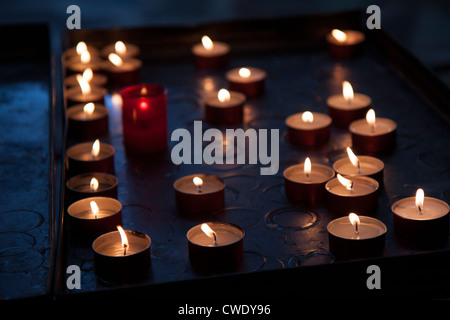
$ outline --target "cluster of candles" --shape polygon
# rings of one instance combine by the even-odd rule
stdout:
[[[142,63],[136,58],[140,49],[132,44],[117,42],[99,51],[86,45],[68,50],[65,56],[67,70],[83,73],[66,78],[67,89],[68,127],[72,137],[97,140],[77,144],[67,150],[69,180],[65,183],[70,205],[67,210],[74,233],[90,242],[95,254],[96,272],[106,278],[117,278],[118,274],[115,270],[127,271],[136,274],[133,270],[145,271],[150,265],[150,237],[137,231],[121,230],[121,205],[117,199],[117,180],[114,176],[114,147],[98,140],[107,130],[107,110],[102,104],[105,91],[97,86],[115,78],[114,83],[132,84],[121,90],[124,143],[128,151],[136,153],[153,153],[163,151],[167,146],[166,90],[161,86],[150,84],[136,84],[138,78],[128,73],[140,70]],[[378,205],[379,189],[383,182],[384,162],[373,156],[394,150],[397,124],[389,119],[376,117],[370,96],[354,92],[350,82],[344,81],[342,93],[327,98],[329,114],[307,111],[289,116],[285,121],[289,140],[294,144],[309,148],[317,148],[329,142],[331,125],[350,131],[353,145],[347,148],[348,157],[337,160],[332,167],[312,162],[309,157],[302,163],[289,167],[284,171],[285,193],[293,201],[311,202],[325,201],[330,211],[341,216],[328,224],[330,251],[337,257],[349,258],[378,255],[383,252],[387,227],[380,221],[371,217]],[[214,270],[235,266],[242,260],[244,232],[239,226],[222,222],[205,222],[190,229],[186,234],[190,259],[193,266]],[[410,242],[424,242],[442,238],[448,230],[449,206],[441,200],[426,197],[419,191],[416,197],[400,200],[392,206],[395,231]],[[227,124],[241,122],[246,99],[263,95],[267,73],[259,68],[243,67],[226,72],[229,90],[223,89],[205,96],[205,117],[209,122]],[[209,214],[225,206],[225,182],[215,175],[195,174],[180,178],[174,182],[176,206],[182,212],[193,214]],[[226,68],[230,54],[230,45],[203,36],[201,43],[195,44],[192,49],[195,65],[199,70],[214,70]],[[356,30],[333,30],[327,37],[330,52],[334,57],[348,58],[360,53],[364,35]],[[102,61],[99,56],[108,57],[109,62]],[[82,59],[90,51],[90,60]],[[362,154],[356,156],[352,148]]]

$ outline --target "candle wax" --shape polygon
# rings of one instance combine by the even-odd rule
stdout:
[[[346,196],[350,197],[367,195],[375,192],[377,188],[373,185],[368,182],[358,179],[351,179],[347,176],[346,179],[353,181],[353,190],[347,190],[345,186],[344,186],[335,178],[334,183],[330,184],[328,188],[329,192],[341,196]]]
[[[383,169],[383,166],[378,163],[378,162],[367,160],[369,157],[362,156],[358,156],[360,166],[359,171],[357,167],[352,164],[348,158],[340,160],[335,163],[335,167],[336,171],[343,175],[371,175],[376,173]]]
[[[449,212],[449,206],[444,202],[440,200],[428,197],[425,197],[423,206],[422,210],[422,214],[419,214],[419,211],[415,203],[415,197],[411,197],[400,200],[395,204],[393,208],[393,212],[402,217],[415,220],[430,220],[434,219],[439,218],[445,215]]]
[[[193,243],[204,246],[223,246],[228,245],[234,243],[238,241],[242,238],[242,235],[237,234],[234,230],[229,230],[221,228],[212,230],[216,233],[217,245],[214,245],[214,239],[210,238],[210,237],[200,230],[196,233],[190,236],[189,240]]]
[[[72,158],[82,161],[94,161],[103,159],[111,155],[111,153],[107,151],[102,151],[102,149],[100,149],[100,151],[99,155],[95,157],[93,156],[92,155],[90,151],[86,152],[82,152],[71,154]]]
[[[251,72],[249,77],[240,77],[239,72],[240,68],[239,68],[228,71],[226,74],[227,79],[230,81],[238,83],[250,83],[260,81],[266,78],[266,73],[265,71],[258,68],[247,68]]]
[[[302,130],[314,130],[326,127],[330,125],[332,120],[329,116],[324,114],[312,112],[313,116],[313,122],[304,122],[302,118],[302,113],[295,114],[290,116],[286,119],[286,125],[292,128]]]
[[[321,183],[327,181],[334,176],[331,169],[326,170],[320,166],[313,164],[312,165],[311,173],[309,174],[309,178],[305,175],[304,170],[304,164],[293,166],[290,170],[286,170],[286,178],[294,182],[307,183]]]
[[[107,189],[111,187],[111,185],[102,183],[99,183],[98,188],[96,191],[92,190],[90,186],[90,184],[78,185],[73,187],[73,189],[75,189],[80,192],[96,192],[101,191]]]
[[[362,119],[354,121],[350,126],[349,129],[351,132],[363,135],[374,136],[386,134],[391,132],[395,130],[397,126],[395,122],[389,119],[383,118],[376,118],[376,123],[373,129],[366,120],[367,119]]]
[[[359,93],[354,93],[354,96],[351,102],[347,101],[342,94],[330,96],[327,100],[327,104],[331,107],[338,109],[347,110],[352,110],[357,109],[364,108],[370,105],[371,103],[371,98],[366,95]]]
[[[82,110],[79,112],[75,113],[69,117],[72,119],[75,120],[84,120],[86,121],[99,119],[105,116],[108,113],[96,108],[92,114],[89,114],[85,112]]]
[[[205,102],[208,106],[220,108],[225,108],[234,107],[240,105],[244,103],[246,99],[244,95],[238,92],[230,91],[230,99],[227,101],[222,102],[218,100],[218,95],[217,93],[213,93],[207,96],[205,100]]]
[[[224,185],[218,182],[205,180],[204,179],[203,184],[201,187],[201,193],[198,192],[198,189],[192,181],[193,180],[189,180],[184,183],[184,184],[180,185],[178,189],[180,192],[192,194],[204,194],[216,192],[222,190],[224,187]]]
[[[81,219],[99,219],[110,216],[116,213],[116,211],[112,210],[102,209],[100,208],[96,218],[92,211],[93,210],[89,210],[78,212],[72,213],[72,216]]]
[[[342,30],[346,35],[346,40],[342,41],[337,40],[330,32],[327,36],[327,41],[332,44],[337,45],[345,46],[354,45],[362,42],[365,40],[365,36],[362,32],[355,30]]]
[[[358,226],[358,232],[357,234],[355,227],[349,222],[342,221],[337,222],[330,225],[329,231],[336,236],[347,239],[352,239],[357,240],[368,239],[373,238],[382,234],[386,231],[381,225],[367,222],[361,222]]]
[[[208,50],[204,47],[202,43],[195,44],[192,48],[192,52],[196,55],[206,57],[211,57],[224,55],[228,53],[229,51],[229,45],[225,43],[217,41],[213,41],[213,46],[214,47],[209,50]]]
[[[111,72],[116,73],[131,71],[137,70],[138,69],[142,67],[142,63],[141,60],[130,58],[129,59],[125,59],[120,66],[117,66],[110,62],[111,61],[106,61],[106,62],[103,67],[105,69]]]

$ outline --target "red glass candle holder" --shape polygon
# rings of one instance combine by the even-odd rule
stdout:
[[[136,154],[151,154],[158,153],[167,149],[167,92],[165,88],[159,85],[153,84],[140,84],[127,87],[121,90],[123,105],[122,115],[124,144],[127,151]]]

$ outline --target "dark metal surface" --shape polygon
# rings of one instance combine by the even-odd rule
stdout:
[[[369,39],[361,58],[347,61],[332,60],[324,48],[323,36],[332,27],[350,28],[359,26],[359,12],[345,15],[296,18],[272,21],[244,21],[187,28],[148,28],[124,30],[88,30],[68,34],[68,46],[82,40],[101,46],[119,39],[139,44],[144,52],[143,82],[162,84],[168,91],[169,134],[182,126],[193,133],[193,121],[203,119],[202,99],[211,89],[216,90],[226,85],[223,72],[196,72],[190,56],[190,45],[198,41],[202,34],[209,34],[214,39],[226,41],[234,48],[229,68],[249,65],[264,69],[268,74],[266,93],[263,97],[252,99],[246,104],[243,128],[280,129],[280,169],[275,176],[260,176],[260,165],[173,165],[169,150],[160,156],[139,157],[128,155],[123,148],[120,110],[107,102],[110,113],[110,135],[102,141],[111,143],[116,148],[115,161],[116,175],[119,181],[119,199],[123,205],[123,227],[147,233],[152,239],[152,268],[144,282],[117,285],[101,282],[94,274],[93,254],[91,249],[72,245],[68,240],[69,229],[63,223],[63,237],[59,258],[57,297],[124,293],[137,295],[141,294],[183,297],[180,287],[196,291],[212,282],[226,287],[228,278],[248,285],[246,291],[260,295],[265,293],[282,296],[293,291],[289,284],[276,281],[294,281],[315,292],[314,281],[322,284],[334,276],[356,269],[365,274],[365,263],[378,263],[388,269],[412,261],[419,261],[428,267],[427,272],[440,272],[443,265],[448,265],[448,245],[443,251],[427,253],[408,248],[397,241],[392,228],[391,203],[403,197],[412,196],[418,187],[423,187],[427,195],[450,202],[450,129],[448,120],[410,84],[418,84],[417,78],[423,77],[435,80],[425,69],[420,75],[409,74],[410,79],[397,71],[395,59],[388,60],[379,46],[386,46],[391,53],[397,50],[392,43],[378,42],[386,37],[382,32]],[[330,165],[345,153],[345,147],[351,144],[349,132],[332,128],[330,142],[318,151],[306,152],[293,146],[286,140],[284,120],[288,115],[306,110],[327,113],[326,98],[341,91],[342,80],[350,80],[356,92],[365,93],[371,97],[378,116],[390,118],[398,122],[398,144],[394,153],[380,158],[385,162],[384,183],[375,216],[387,225],[386,252],[380,259],[351,262],[337,262],[328,251],[326,225],[332,218],[324,203],[312,207],[291,203],[284,194],[282,173],[284,169],[310,156],[313,161]],[[193,273],[188,260],[186,234],[191,227],[205,221],[222,221],[237,224],[245,230],[244,258],[240,267],[231,275],[213,275],[205,277]],[[177,178],[194,173],[216,174],[227,183],[225,209],[213,214],[197,216],[182,215],[176,210],[172,185]],[[71,291],[65,287],[65,268],[73,263],[82,269],[81,290]],[[440,107],[444,107],[448,91],[440,86]],[[391,292],[402,293],[409,287],[402,282],[403,287],[393,287]],[[346,291],[345,282],[337,276],[336,284]],[[411,57],[403,54],[402,59],[411,61]],[[209,128],[205,121],[202,129]],[[401,274],[410,274],[410,269]],[[68,141],[67,146],[76,142]]]

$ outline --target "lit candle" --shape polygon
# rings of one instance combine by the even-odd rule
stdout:
[[[121,87],[132,84],[140,82],[141,78],[142,61],[138,59],[134,58],[123,58],[115,53],[110,53],[108,56],[108,60],[102,64],[102,69],[103,71],[110,81],[111,85],[114,87]]]
[[[391,152],[395,147],[396,141],[396,134],[397,124],[393,120],[385,118],[377,118],[373,109],[370,109],[367,113],[366,118],[353,121],[349,127],[352,139],[352,147],[362,153],[372,155]]]
[[[98,73],[94,73],[91,68],[86,68],[81,74],[79,73],[68,76],[64,81],[64,84],[66,88],[75,87],[79,86],[79,83],[77,79],[78,76],[82,76],[89,84],[90,86],[97,87],[104,87],[107,83],[108,80],[106,76],[103,75]]]
[[[109,132],[108,115],[108,110],[104,105],[90,102],[86,104],[78,104],[68,108],[66,114],[68,121],[68,135],[71,139],[78,140],[89,140],[99,138],[105,136]]]
[[[196,44],[192,47],[192,53],[194,57],[194,61],[197,68],[201,70],[214,70],[224,68],[227,66],[229,58],[230,49],[229,45],[223,42],[213,41],[206,35],[202,37],[201,42]]]
[[[340,128],[344,128],[347,129],[349,124],[353,121],[364,117],[369,109],[372,102],[371,98],[366,95],[359,93],[354,93],[352,85],[347,81],[342,82],[342,94],[331,95],[327,100],[328,109],[330,117],[333,119],[333,124]]]
[[[108,58],[109,54],[114,53],[116,54],[123,59],[135,58],[139,57],[140,53],[140,48],[136,45],[131,43],[125,42],[119,40],[114,43],[110,44],[106,46],[102,49],[101,54],[104,58]]]
[[[203,213],[215,211],[223,207],[225,202],[224,195],[225,184],[222,179],[212,175],[199,174],[197,175],[189,175],[176,180],[174,184],[175,198],[177,207],[180,211],[188,213]]]
[[[324,187],[326,182],[333,178],[335,173],[334,170],[327,166],[320,164],[312,164],[309,158],[306,158],[304,163],[291,166],[286,169],[283,173],[285,184],[285,190],[286,194],[291,200],[298,201],[315,202],[324,199]]]
[[[92,86],[87,81],[82,75],[78,74],[75,76],[78,83],[78,86],[68,88],[64,91],[64,95],[66,102],[68,108],[72,107],[74,105],[83,103],[85,104],[91,102],[95,103],[104,104],[104,97],[107,92],[105,88]]]
[[[404,198],[394,203],[391,208],[393,214],[394,230],[396,234],[402,241],[415,247],[437,247],[441,245],[447,240],[449,223],[449,205],[443,201],[435,198],[425,197],[423,189],[418,189],[415,197]]]
[[[383,253],[385,246],[385,237],[387,230],[385,224],[375,218],[364,216],[359,216],[354,213],[348,215],[334,220],[329,223],[327,227],[330,252],[339,259],[347,259],[379,256]]]
[[[81,61],[81,54],[84,52],[88,51],[91,55],[96,56],[100,55],[99,54],[99,50],[95,47],[91,45],[87,45],[85,41],[81,41],[76,44],[76,46],[70,48],[64,51],[62,57],[63,57],[63,61],[64,63],[68,61],[69,60],[76,58],[80,61]]]
[[[363,44],[365,40],[365,36],[362,32],[354,30],[344,30],[334,29],[329,33],[327,34],[326,39],[328,46],[329,53],[335,58],[341,59],[345,59],[352,58],[357,56],[361,53]]]
[[[243,255],[243,241],[245,233],[240,227],[232,224],[220,222],[208,222],[194,227],[189,230],[186,235],[188,242],[189,258],[194,271],[201,272],[214,272],[229,271],[236,267],[241,260]]]
[[[328,181],[325,186],[327,202],[327,206],[331,212],[339,214],[346,214],[349,212],[358,212],[364,214],[372,214],[378,206],[378,195],[379,183],[375,180],[369,177],[361,176],[344,177],[338,173],[336,177]]]
[[[98,55],[98,50],[93,51],[83,48],[77,51],[77,55],[74,55],[64,61],[63,64],[66,68],[67,74],[69,75],[74,74],[78,74],[82,73],[85,69],[89,68],[95,72],[99,72],[101,69],[102,59]]]
[[[332,120],[328,115],[314,112],[306,111],[306,112],[294,114],[286,118],[287,133],[290,142],[294,144],[309,148],[317,148],[322,146],[327,143],[329,139]]]
[[[333,165],[333,169],[338,173],[344,176],[366,176],[377,180],[380,185],[383,183],[383,179],[384,163],[379,159],[374,157],[368,156],[356,156],[351,148],[347,147],[347,151],[348,157],[337,160]]]
[[[225,89],[221,89],[217,92],[214,92],[207,95],[204,101],[205,109],[205,117],[207,121],[214,123],[230,124],[234,124],[242,122],[244,106],[246,102],[246,98],[244,94],[234,91],[229,91]]]
[[[106,143],[101,143],[98,139],[93,142],[95,143],[89,142],[79,143],[69,148],[66,152],[68,160],[68,175],[71,177],[79,174],[91,172],[102,172],[114,174],[114,155],[115,151],[113,147]]]
[[[268,74],[263,70],[258,68],[252,67],[247,67],[243,68],[239,68],[233,69],[227,72],[226,75],[229,90],[243,93],[247,98],[254,97],[262,95],[265,89],[265,80]]]
[[[66,182],[66,197],[68,205],[69,205],[76,201],[90,197],[108,197],[117,199],[117,192],[118,180],[114,175],[98,172],[93,173],[85,173],[69,178]]]
[[[116,231],[112,231],[101,235],[92,243],[92,248],[94,252],[95,273],[101,278],[110,282],[126,282],[140,280],[145,277],[151,264],[151,257],[150,253],[151,243],[151,238],[147,235],[138,231],[128,230],[124,230],[119,224]]]
[[[122,120],[124,144],[127,151],[133,154],[154,154],[159,153],[167,149],[168,143],[167,130],[167,92],[165,88],[159,85],[153,84],[137,84],[125,88],[120,91],[123,103],[122,112]]]
[[[67,210],[72,239],[78,243],[91,244],[94,239],[104,233],[114,230],[116,225],[122,223],[122,205],[118,200],[107,197],[89,197],[76,201],[69,206]]]

